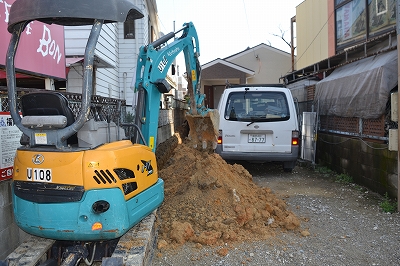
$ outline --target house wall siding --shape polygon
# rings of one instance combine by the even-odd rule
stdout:
[[[314,0],[306,0],[296,7],[296,30],[297,52],[296,69],[300,69],[313,64],[329,57],[328,32],[330,32],[328,26],[329,26],[328,19],[330,17],[328,14],[328,1]]]
[[[66,26],[64,27],[65,39],[65,53],[66,57],[79,56],[83,56],[88,38],[90,33],[91,27],[92,26]]]
[[[226,60],[233,63],[251,70],[255,73],[253,77],[248,78],[247,83],[252,84],[273,84],[280,83],[279,78],[288,73],[291,69],[291,55],[275,48],[273,48],[264,44],[258,46],[249,50],[241,55],[238,55],[231,58],[227,58]]]
[[[235,79],[239,78],[241,84],[247,83],[246,82],[246,76],[243,72],[226,66],[222,64],[216,64],[213,66],[202,70],[202,76],[207,78],[207,80],[218,79],[228,79]]]
[[[118,68],[118,53],[117,55],[118,49],[118,30],[117,23],[112,23],[108,24],[104,24],[96,47],[95,54],[100,58],[108,63],[111,67]]]
[[[82,93],[83,75],[83,68],[81,63],[77,64],[71,65],[67,76],[67,90],[68,92],[77,93]]]
[[[97,68],[96,75],[96,95],[104,96],[105,97],[120,98],[120,89],[118,81],[118,76],[119,60],[118,49],[119,45],[118,40],[118,28],[117,23],[111,23],[103,26],[102,33],[99,38],[98,43],[96,47],[96,55],[103,60],[110,64],[110,67],[104,68]]]
[[[95,91],[96,95],[126,99],[127,105],[132,105],[134,97],[133,79],[136,74],[136,69],[137,59],[140,47],[149,44],[151,24],[158,39],[158,27],[155,15],[151,16],[150,10],[156,6],[155,0],[131,0],[143,13],[144,17],[135,21],[135,39],[124,39],[124,27],[123,23],[104,24],[96,48],[95,54],[101,60],[107,63],[110,66],[106,68],[96,68],[95,81]],[[89,34],[92,26],[85,26],[75,27],[65,26],[66,50],[66,56],[83,56]],[[82,79],[81,73],[82,69],[79,65],[74,65],[74,71],[70,71],[68,75],[68,80],[67,91],[81,93]]]
[[[118,72],[116,68],[98,68],[96,74],[96,95],[113,98],[120,98],[120,89],[118,81]]]
[[[122,22],[118,24],[119,31],[118,29],[119,49],[118,51],[119,55],[119,65],[118,82],[121,93],[121,98],[125,99],[127,105],[132,105],[134,97],[134,88],[133,79],[136,75],[136,68],[139,51],[140,47],[146,44],[147,21],[148,21],[149,13],[147,10],[147,6],[146,1],[142,0],[136,0],[135,5],[141,9],[144,14],[144,18],[135,21],[135,39],[124,39],[124,26]]]
[[[102,96],[107,96],[118,97],[119,95],[118,70],[119,60],[117,52],[118,52],[118,28],[116,23],[103,24],[97,45],[96,46],[95,55],[102,61],[106,62],[111,67],[105,68],[100,68],[96,67],[95,80],[96,87],[95,94]],[[75,27],[69,26],[65,28],[66,56],[83,56],[88,38],[91,30],[91,26],[83,26]],[[73,70],[68,75],[67,91],[80,93],[82,90],[82,84],[83,72],[81,67],[75,65]],[[109,90],[110,86],[113,89],[110,96]]]

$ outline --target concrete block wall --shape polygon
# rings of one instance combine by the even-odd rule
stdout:
[[[335,135],[322,133],[318,133],[317,150],[317,154],[316,159],[318,164],[324,165],[338,173],[345,173],[352,177],[355,183],[362,185],[370,189],[383,195],[387,192],[390,197],[396,198],[398,186],[397,181],[398,172],[397,165],[397,152],[389,151],[386,144],[381,144],[372,142],[362,141],[358,139]]]
[[[8,180],[0,182],[0,260],[4,260],[10,252],[11,253],[27,236],[27,234],[18,228],[14,220],[12,207],[11,184],[11,180]]]
[[[161,109],[159,115],[158,127],[157,136],[157,144],[158,144],[163,142],[174,134],[174,125],[173,110],[171,109]]]
[[[165,141],[174,134],[173,124],[167,124],[158,128],[157,139],[157,144],[161,143]]]
[[[176,128],[182,125],[185,119],[185,115],[186,110],[176,108],[178,109],[161,109],[160,111],[158,124],[157,143],[157,144],[161,143],[165,141],[172,136],[175,132]]]

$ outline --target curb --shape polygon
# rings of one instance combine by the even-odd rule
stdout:
[[[101,265],[104,266],[149,266],[151,263],[156,245],[157,240],[156,223],[156,210],[151,213],[121,237],[111,257],[103,258]],[[17,266],[32,266],[36,265],[51,247],[54,244],[55,240],[47,239],[30,235],[16,250],[8,255],[5,261],[0,261],[0,265]]]
[[[151,265],[151,261],[154,253],[156,242],[156,228],[155,224],[156,216],[156,210],[155,210],[125,234],[120,239],[114,252],[111,257],[103,259],[101,266],[122,266],[120,265],[129,266],[144,266]]]

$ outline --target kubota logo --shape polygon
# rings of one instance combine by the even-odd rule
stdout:
[[[168,61],[166,57],[165,56],[164,54],[162,61],[160,61],[160,63],[158,65],[158,69],[161,73],[163,72],[165,68],[168,63]]]
[[[43,163],[44,161],[44,156],[41,154],[36,154],[32,157],[32,161],[35,165],[39,165]]]

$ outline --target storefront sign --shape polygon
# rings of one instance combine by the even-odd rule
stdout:
[[[57,25],[50,25],[35,21],[31,21],[26,27],[21,37],[15,60],[15,66],[23,72],[64,79],[66,78],[65,58],[64,37],[64,27]],[[0,0],[0,34],[2,37],[0,43],[0,68],[4,67],[9,42],[11,35],[7,30],[11,5],[16,1],[14,0]]]

